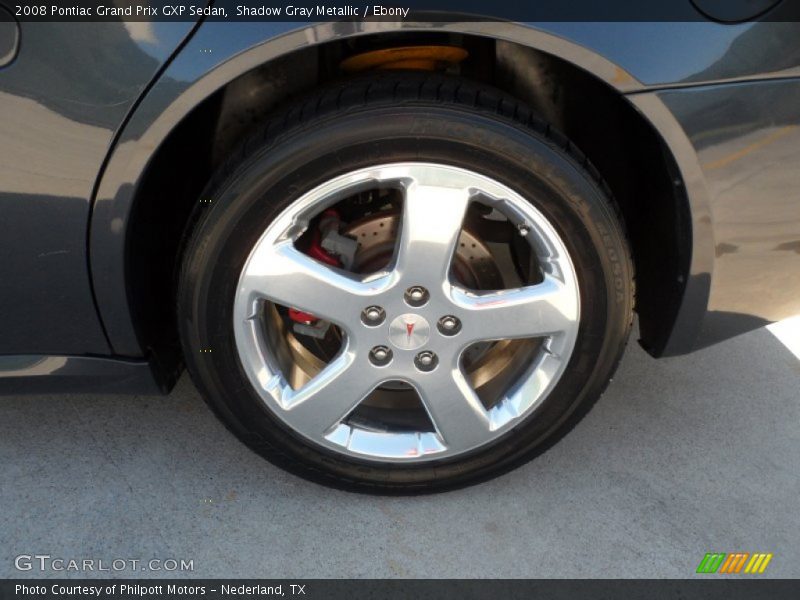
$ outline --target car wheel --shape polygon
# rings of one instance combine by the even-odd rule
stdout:
[[[434,74],[398,72],[347,81],[314,93],[272,118],[220,168],[204,193],[185,246],[178,292],[179,322],[188,370],[205,399],[235,434],[270,461],[305,478],[336,487],[378,493],[412,493],[450,489],[494,477],[536,456],[574,426],[602,393],[619,361],[630,331],[633,301],[633,270],[623,228],[611,198],[591,165],[568,140],[537,118],[520,102],[488,86]]]

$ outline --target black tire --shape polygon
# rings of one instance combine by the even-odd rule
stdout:
[[[271,462],[298,475],[326,485],[360,492],[408,494],[452,489],[494,477],[528,461],[551,446],[584,416],[606,387],[626,345],[632,322],[633,270],[629,249],[613,200],[588,160],[563,136],[535,117],[524,104],[491,87],[445,76],[407,72],[351,80],[319,91],[271,119],[219,169],[204,194],[186,244],[179,279],[178,308],[180,329],[186,363],[196,385],[213,410],[240,439]],[[536,206],[556,228],[573,256],[581,293],[581,320],[575,349],[566,371],[551,394],[534,413],[506,435],[464,457],[405,466],[382,465],[353,459],[304,442],[266,410],[238,362],[232,322],[233,299],[239,275],[249,252],[269,222],[290,203],[311,188],[342,173],[381,162],[408,160],[438,162],[470,169],[511,185],[525,197],[537,199]]]

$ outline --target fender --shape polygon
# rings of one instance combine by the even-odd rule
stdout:
[[[137,337],[128,302],[125,274],[125,244],[133,203],[151,157],[179,123],[191,110],[226,84],[255,67],[302,48],[339,39],[390,31],[441,31],[476,35],[511,41],[557,56],[591,73],[623,95],[634,94],[629,99],[659,133],[675,159],[690,202],[693,246],[690,270],[683,301],[665,353],[674,354],[690,350],[707,305],[714,261],[713,225],[705,181],[694,148],[673,116],[656,94],[645,93],[668,85],[685,86],[686,77],[679,83],[666,78],[668,74],[659,70],[657,57],[642,59],[619,43],[619,34],[627,30],[629,39],[641,41],[644,32],[663,40],[669,37],[675,24],[611,23],[582,24],[574,23],[549,24],[550,30],[503,22],[392,23],[386,22],[348,22],[319,24],[298,29],[294,23],[204,23],[144,98],[122,132],[100,178],[90,225],[90,254],[91,274],[100,313],[115,355],[142,356],[144,351]],[[707,42],[712,36],[717,44],[741,34],[740,26],[726,26],[710,23],[692,24],[693,33]],[[612,60],[590,47],[601,39]],[[739,78],[753,76],[748,73],[738,73]]]

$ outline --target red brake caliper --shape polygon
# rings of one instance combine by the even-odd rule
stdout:
[[[330,229],[337,230],[340,219],[338,211],[332,208],[328,208],[323,214],[318,227],[312,234],[312,239],[307,254],[316,260],[332,266],[341,267],[342,263],[340,259],[323,248],[321,242],[321,230],[326,230]],[[293,308],[289,308],[288,313],[290,319],[295,322],[305,325],[311,325],[317,322],[319,318],[312,314]]]

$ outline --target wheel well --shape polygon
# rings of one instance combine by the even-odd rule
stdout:
[[[170,361],[180,355],[174,306],[176,276],[183,240],[191,231],[190,216],[212,172],[249,131],[279,105],[319,85],[344,77],[339,65],[344,58],[373,49],[404,45],[445,44],[463,47],[470,55],[462,64],[450,68],[455,74],[491,84],[527,102],[582,150],[604,178],[619,203],[631,244],[637,275],[637,305],[642,346],[658,357],[667,341],[683,294],[691,252],[691,224],[687,199],[675,162],[658,134],[622,95],[589,73],[557,57],[512,42],[456,34],[399,32],[332,42],[290,53],[238,77],[195,108],[175,129],[152,157],[134,201],[126,244],[126,278],[135,327],[144,349]]]

